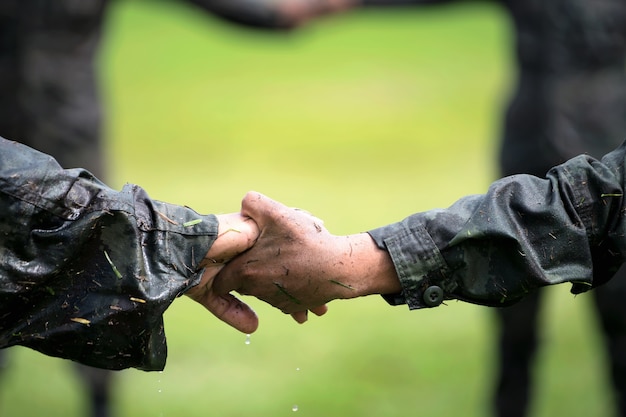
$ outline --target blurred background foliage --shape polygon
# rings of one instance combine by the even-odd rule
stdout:
[[[305,208],[324,220],[331,233],[355,233],[399,220],[414,212],[448,205],[464,194],[483,192],[496,175],[495,160],[502,107],[513,74],[510,23],[502,10],[488,2],[437,7],[363,10],[325,19],[295,32],[265,32],[236,27],[174,1],[120,1],[111,9],[101,57],[103,91],[108,117],[110,184],[119,189],[125,181],[142,185],[153,198],[186,205],[204,213],[237,212],[241,197],[249,190],[258,190],[288,205]],[[379,296],[365,299],[333,302],[326,318],[313,317],[302,327],[259,301],[246,299],[259,313],[262,325],[246,345],[245,336],[218,321],[187,299],[178,300],[165,315],[170,354],[165,372],[122,371],[116,375],[114,411],[121,417],[206,416],[330,416],[389,417],[409,415],[483,417],[488,415],[495,353],[490,310],[453,301],[434,310],[410,312],[406,307],[389,307]],[[572,297],[565,286],[550,289],[543,317],[543,344],[539,355],[534,416],[570,416],[609,415],[613,411],[601,347],[586,296]],[[52,416],[83,417],[82,388],[68,363],[15,347],[0,381],[0,415],[13,417]]]

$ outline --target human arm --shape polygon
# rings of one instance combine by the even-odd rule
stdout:
[[[281,29],[288,29],[300,27],[313,20],[345,12],[349,10],[364,7],[420,6],[451,3],[457,0],[190,0],[198,5],[211,11],[221,17],[236,23],[255,27]]]
[[[190,291],[194,296],[203,290],[194,287],[201,283],[203,289],[219,268],[204,268],[209,258],[225,260],[248,247],[256,239],[257,229],[255,224],[236,214],[218,216],[198,214],[191,209],[150,199],[143,189],[129,184],[120,191],[112,190],[83,169],[63,170],[54,159],[22,145],[0,138],[0,299],[0,347],[23,345],[50,355],[71,359],[93,366],[115,369],[134,367],[147,370],[162,370],[167,356],[162,314],[177,297]],[[198,301],[244,332],[256,329],[256,315],[244,305],[231,298],[205,297]],[[240,233],[222,233],[235,227]]]
[[[304,25],[307,21],[327,15],[331,15],[359,6],[359,0],[187,0],[190,2],[228,21],[246,26],[269,29],[289,29]]]
[[[447,209],[429,211],[413,215],[400,222],[367,232],[373,242],[364,243],[355,250],[346,250],[345,244],[361,234],[344,237],[331,235],[313,218],[307,218],[254,192],[245,197],[242,212],[259,222],[261,232],[257,245],[227,266],[216,278],[215,289],[222,293],[232,290],[256,296],[288,313],[301,314],[331,300],[380,293],[392,304],[406,303],[412,309],[437,306],[447,299],[458,299],[478,304],[496,306],[513,303],[540,286],[569,282],[575,294],[607,281],[623,261],[626,250],[626,225],[622,220],[624,209],[624,169],[626,147],[622,146],[599,161],[586,156],[580,156],[552,169],[545,179],[524,175],[510,177],[494,182],[486,194],[465,197]],[[330,285],[332,279],[346,285]]]
[[[316,19],[345,12],[352,9],[369,6],[381,7],[398,6],[409,6],[428,5],[449,3],[456,0],[186,0],[189,2],[223,19],[240,25],[265,29],[292,29],[300,27]]]

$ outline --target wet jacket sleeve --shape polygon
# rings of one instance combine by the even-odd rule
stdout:
[[[626,225],[624,221],[624,170],[626,147],[622,146],[599,161],[587,156],[579,156],[551,170],[544,179],[522,174],[494,182],[486,194],[463,198],[447,209],[429,211],[412,215],[402,221],[369,232],[379,247],[388,250],[392,258],[403,289],[401,294],[385,296],[391,304],[407,304],[412,309],[435,306],[447,299],[457,299],[483,305],[498,306],[512,303],[539,287],[561,283],[572,283],[572,293],[580,293],[609,280],[624,260],[626,249]]]
[[[64,170],[50,157],[25,146],[0,138],[0,347],[23,345],[52,356],[71,359],[93,366],[112,369],[134,367],[146,370],[163,370],[167,354],[162,315],[174,299],[200,280],[199,264],[216,238],[218,222],[215,216],[198,214],[191,209],[151,200],[139,186],[127,185],[120,191],[111,190],[85,170]]]

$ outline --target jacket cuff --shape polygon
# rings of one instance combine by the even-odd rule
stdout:
[[[451,297],[445,293],[443,289],[445,262],[442,256],[426,230],[421,226],[413,224],[410,229],[400,222],[372,230],[368,232],[379,248],[387,250],[390,255],[395,267],[402,289],[401,293],[382,296],[391,305],[407,304],[410,309],[417,309],[435,307]]]

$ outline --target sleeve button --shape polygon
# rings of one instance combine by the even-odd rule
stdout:
[[[423,295],[423,299],[426,305],[430,307],[435,307],[439,305],[443,302],[443,295],[444,297],[443,291],[440,287],[436,286],[429,286],[425,291]]]

